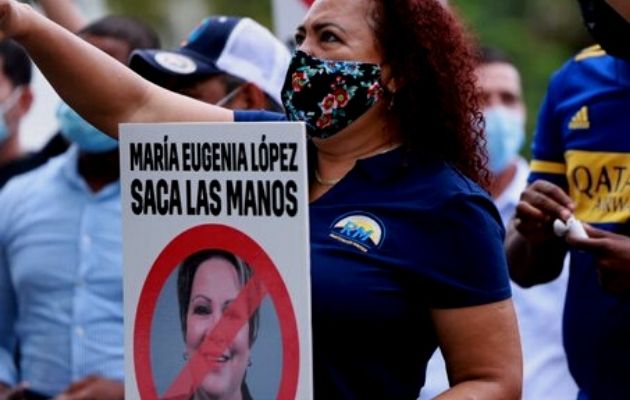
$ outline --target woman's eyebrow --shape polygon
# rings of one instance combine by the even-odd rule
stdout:
[[[333,27],[338,29],[346,34],[346,30],[341,26],[335,23],[331,22],[319,22],[312,25],[312,29],[316,32],[318,32],[329,27]],[[297,27],[296,32],[303,33],[305,33],[307,29],[304,25],[301,25]]]
[[[196,300],[196,299],[200,298],[211,303],[212,303],[212,300],[208,297],[202,294],[198,294],[194,296],[192,300]]]
[[[313,29],[317,32],[327,28],[332,27],[336,28],[345,33],[346,33],[346,30],[341,26],[335,23],[331,22],[321,22],[313,24]]]

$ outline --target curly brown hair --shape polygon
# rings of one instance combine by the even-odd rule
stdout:
[[[480,110],[480,101],[474,73],[477,55],[471,39],[465,34],[465,30],[452,10],[447,10],[436,0],[372,0],[374,5],[374,27],[376,39],[384,57],[384,61],[391,67],[392,77],[399,87],[393,95],[392,111],[399,122],[406,146],[423,157],[436,157],[451,164],[475,182],[487,188],[489,181],[482,114]]]

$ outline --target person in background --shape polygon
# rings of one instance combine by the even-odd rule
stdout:
[[[14,175],[28,169],[30,164],[20,147],[19,140],[19,134],[20,122],[30,109],[33,101],[33,94],[30,87],[32,72],[31,60],[21,46],[11,40],[2,40],[0,44],[0,178],[0,188]]]
[[[88,25],[88,21],[76,4],[76,0],[36,0],[37,5],[41,8],[42,12],[51,20],[57,23],[72,32],[78,32]]]
[[[17,399],[28,393],[65,400],[91,399],[114,400],[123,398],[123,321],[121,223],[118,147],[116,142],[86,122],[63,102],[58,111],[60,134],[73,145],[65,152],[39,168],[10,180],[0,193],[0,323],[0,399]],[[79,36],[108,55],[103,57],[125,63],[134,46],[159,46],[157,35],[145,25],[134,19],[117,16],[108,16],[89,25],[80,31]],[[16,363],[13,357],[20,346]]]
[[[529,185],[524,192],[508,231],[506,243],[511,275],[518,284],[526,287],[551,281],[561,274],[566,253],[570,251],[570,272],[564,312],[564,345],[570,370],[579,388],[578,400],[626,399],[630,392],[630,260],[630,183],[629,169],[630,161],[630,49],[630,2],[623,0],[579,0],[585,24],[599,45],[585,49],[562,67],[552,78],[540,112],[534,141]],[[553,226],[555,219],[566,221],[572,216],[586,223],[585,230],[590,238],[580,238],[570,234],[564,238],[554,235]]]
[[[148,49],[134,50],[128,65],[146,79],[166,88],[207,103],[220,105],[232,109],[266,109],[270,111],[282,111],[280,93],[290,58],[288,49],[264,27],[251,19],[247,18],[220,16],[213,16],[205,19],[189,35],[180,48],[170,50]]]
[[[203,103],[153,85],[118,65],[26,6],[11,0],[0,0],[0,32],[19,40],[63,98],[101,130],[117,138],[119,122],[228,122],[288,120],[305,122],[311,151],[309,176],[314,390],[317,398],[417,398],[423,385],[426,363],[439,344],[444,353],[453,386],[441,396],[442,400],[470,397],[507,400],[521,398],[521,354],[503,247],[503,228],[494,204],[482,188],[487,177],[474,74],[474,54],[456,18],[435,0],[316,0],[296,33],[297,50],[293,57],[281,92],[286,115],[261,111],[234,111]],[[63,54],[80,54],[79,64],[62,56],[50,57],[50,46]],[[369,235],[359,234],[357,227],[370,226]]]
[[[57,132],[45,143],[43,147],[32,153],[23,154],[5,163],[0,160],[0,188],[10,179],[17,175],[34,169],[46,163],[50,158],[62,154],[69,146],[68,142]],[[40,0],[36,2],[47,17],[73,32],[77,32],[87,25],[85,18],[73,0]],[[21,69],[28,72],[28,82],[21,86],[25,92],[25,98],[21,101],[23,110],[21,114],[25,115],[29,110],[33,101],[33,97],[37,95],[30,89],[31,71],[30,60],[24,51],[19,48],[13,57],[14,69]],[[14,154],[20,153],[18,141],[19,132],[11,135],[12,141],[10,153]],[[19,121],[11,125],[19,127]]]
[[[476,70],[477,82],[483,98],[486,140],[492,179],[490,191],[505,226],[514,214],[522,192],[526,187],[529,170],[527,162],[518,154],[525,140],[525,127],[526,111],[523,99],[521,76],[513,61],[500,50],[493,48],[482,48]],[[562,343],[562,323],[558,316],[562,313],[568,273],[563,273],[555,281],[525,290],[512,282],[512,294],[518,320],[523,352],[524,367],[523,400],[551,399],[564,400],[575,399],[577,388],[568,370]],[[442,356],[438,351],[430,360],[427,371],[427,384],[422,392],[421,399],[431,399],[448,388],[448,380]]]

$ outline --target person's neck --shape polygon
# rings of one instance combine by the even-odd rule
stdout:
[[[85,180],[92,191],[96,193],[109,184],[119,179],[120,174],[119,167],[119,157],[118,150],[114,150],[106,153],[90,153],[80,152],[78,162],[78,172]]]
[[[516,174],[517,170],[517,160],[514,160],[500,173],[492,176],[492,181],[489,190],[492,197],[495,200],[503,194],[513,180]]]
[[[0,146],[0,166],[3,166],[21,157],[22,153],[19,145],[18,134],[11,134]]]
[[[311,188],[311,200],[315,200],[322,195],[351,170],[359,159],[366,158],[392,150],[400,145],[402,141],[396,124],[384,118],[360,118],[343,131],[330,138],[324,139],[313,139],[317,152],[316,180]]]

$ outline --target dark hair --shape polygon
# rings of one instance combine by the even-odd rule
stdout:
[[[160,48],[160,41],[156,32],[149,26],[140,20],[132,17],[115,15],[111,15],[99,19],[91,23],[79,31],[79,35],[88,35],[112,37],[125,42],[129,44],[131,50],[142,48]]]
[[[386,63],[391,67],[392,77],[399,87],[392,97],[391,110],[400,125],[405,146],[418,155],[437,158],[448,162],[474,181],[487,188],[489,179],[479,95],[474,74],[476,60],[474,48],[465,36],[463,28],[451,10],[447,9],[434,0],[372,0],[374,5],[374,25],[375,36]]]
[[[494,47],[488,47],[484,46],[479,49],[477,60],[480,65],[498,63],[504,64],[508,64],[515,67],[515,63],[506,53],[499,49]]]
[[[12,40],[8,39],[0,41],[0,57],[2,60],[2,71],[7,78],[11,82],[13,86],[17,86],[30,84],[32,77],[32,63],[26,52],[22,47]]]
[[[199,266],[204,262],[215,258],[219,258],[227,261],[234,266],[237,273],[239,282],[241,286],[245,285],[249,280],[253,274],[250,266],[234,254],[223,250],[215,249],[205,249],[192,254],[185,259],[179,266],[177,285],[180,320],[182,332],[185,338],[187,330],[187,316],[194,278]],[[259,313],[258,308],[252,315],[249,322],[249,345],[251,346],[256,339],[259,325]]]

